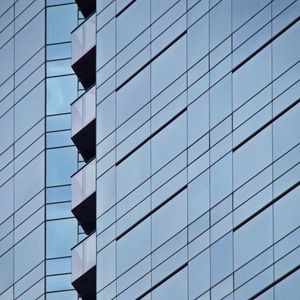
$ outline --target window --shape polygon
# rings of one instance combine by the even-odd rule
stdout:
[[[267,85],[271,80],[271,46],[268,46],[243,65],[237,70],[233,74],[233,108],[234,110],[239,107],[243,104],[251,97],[252,97]],[[245,2],[244,0],[239,2]]]
[[[128,269],[146,256],[150,252],[151,246],[150,218],[148,218],[125,235],[117,241],[117,275],[119,275]]]
[[[129,43],[144,30],[150,25],[150,0],[139,0],[135,2],[127,9],[117,18],[117,51],[118,51],[125,47]]]
[[[45,11],[43,10],[35,17],[20,31],[19,31],[15,37],[15,69],[17,69],[21,66],[44,46],[45,42]],[[26,45],[26,47],[23,46]]]
[[[124,86],[117,92],[117,100],[116,104],[117,108],[117,127],[121,124],[131,116],[138,110],[144,106],[150,99],[150,67],[147,67],[133,78]],[[150,110],[149,113],[150,116]]]
[[[228,275],[233,271],[233,259],[232,234],[230,233],[212,245],[211,250],[211,284],[214,285],[220,281]]]
[[[255,136],[245,144],[243,145],[233,153],[234,188],[238,187],[244,183],[272,162],[272,141],[271,128],[269,125],[268,127]]]
[[[188,298],[187,283],[187,268],[184,268],[184,269],[177,273],[161,285],[154,289],[152,293],[152,300],[160,300],[165,299],[165,300],[169,299],[176,300],[187,300]]]
[[[151,68],[151,90],[152,96],[155,96],[164,89],[182,74],[186,71],[186,36],[183,36],[174,44],[153,61]],[[173,62],[176,61],[176,63]]]
[[[239,268],[239,267],[253,258],[264,250],[273,243],[273,230],[272,211],[271,207],[261,213],[253,219],[234,232],[234,265],[235,269]]]
[[[163,206],[157,211],[152,215],[152,244],[153,250],[169,239],[182,229],[187,226],[187,192],[183,191],[178,195]]]
[[[152,159],[152,173],[157,171],[177,155],[186,148],[187,141],[186,134],[186,113],[183,113],[175,120],[165,128],[156,135],[155,135],[151,141]],[[172,147],[169,146],[172,145]]]
[[[136,151],[125,160],[117,166],[117,200],[121,199],[136,187],[147,179],[150,175],[150,143],[148,142]]]

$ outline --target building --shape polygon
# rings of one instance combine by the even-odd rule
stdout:
[[[77,299],[79,293],[82,299],[136,299],[151,300],[232,299],[297,300],[300,296],[300,221],[299,184],[300,166],[299,95],[300,45],[299,0],[135,0],[131,1],[117,0],[77,1],[61,0],[8,0],[0,4],[0,118],[0,300],[21,299]]]
[[[71,249],[78,241],[78,224],[71,212],[71,182],[70,175],[76,171],[79,165],[77,150],[71,140],[71,123],[70,104],[80,93],[76,76],[71,68],[71,31],[78,25],[78,9],[74,1],[64,0],[4,0],[0,0],[0,9],[0,146],[0,300],[23,299],[78,299],[71,283]]]

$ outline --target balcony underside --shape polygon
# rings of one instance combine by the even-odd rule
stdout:
[[[72,282],[72,284],[79,294],[83,300],[96,300],[96,266],[95,266],[89,270],[77,279],[76,280]]]
[[[77,206],[72,209],[72,212],[82,227],[85,233],[89,235],[91,233],[96,230],[96,194],[95,192],[88,197],[88,198],[83,201]]]
[[[79,79],[85,89],[86,90],[90,88],[91,86],[95,84],[96,78],[96,47],[93,47],[77,61],[72,65],[72,67],[75,73]]]
[[[87,17],[96,10],[96,0],[75,0],[82,13],[85,18]]]
[[[96,154],[96,122],[97,121],[93,120],[72,137],[72,140],[81,154],[85,162],[87,162],[94,158]]]

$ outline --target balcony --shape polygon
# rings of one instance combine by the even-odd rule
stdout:
[[[96,77],[96,15],[94,14],[87,19],[78,27],[72,32],[72,67],[82,84],[85,89],[89,89],[95,83]]]
[[[77,245],[72,249],[72,284],[77,291],[80,296],[83,300],[92,300],[96,299],[96,233],[93,233]]]
[[[83,158],[86,162],[90,160],[95,157],[96,151],[96,132],[95,111],[96,107],[95,102],[95,95],[96,91],[95,87],[93,87],[81,96],[71,104],[71,116],[72,120],[71,129],[71,136],[72,140],[80,152]]]
[[[96,163],[95,159],[94,159],[73,175],[71,180],[72,190],[72,212],[82,227],[86,234],[90,234],[92,232],[96,229],[96,178],[95,169]]]
[[[96,10],[96,0],[75,0],[75,1],[80,9],[82,13],[85,18],[87,17]]]

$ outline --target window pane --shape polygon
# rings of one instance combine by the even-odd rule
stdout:
[[[208,14],[207,14],[199,20],[188,29],[188,66],[190,67],[203,57],[205,56],[208,51],[209,43],[208,45],[209,37],[209,21]]]
[[[211,250],[211,280],[212,280],[211,284],[214,285],[220,281],[228,275],[233,271],[233,262],[232,235],[228,234],[216,243],[212,245]]]
[[[213,49],[229,35],[231,31],[231,0],[223,0],[216,6],[211,10],[210,15],[210,49]]]
[[[233,156],[234,180],[234,188],[238,187],[264,168],[272,162],[272,142],[271,127],[269,126],[250,140],[235,152]]]
[[[119,200],[144,181],[150,176],[150,142],[140,148],[124,161],[117,167],[117,199]]]
[[[56,77],[47,79],[47,115],[67,112],[70,112],[70,103],[77,98],[77,80],[75,75],[69,75],[71,76]]]
[[[66,184],[70,184],[71,180],[70,176],[76,171],[77,159],[77,151],[75,147],[69,147],[65,148],[59,148],[55,149],[47,150],[47,186],[52,186]]]
[[[187,226],[187,193],[188,192],[184,191],[171,200],[152,215],[152,245],[154,249],[169,239],[182,229]],[[168,222],[165,220],[168,219]],[[172,218],[168,217],[172,216]]]
[[[121,50],[125,46],[135,38],[139,34],[150,25],[150,0],[139,0],[134,3],[117,18],[117,51]]]
[[[273,42],[273,78],[278,77],[281,73],[285,71],[294,64],[300,59],[300,43],[294,42],[299,39],[300,31],[300,25],[298,21],[297,23]]]
[[[186,71],[186,35],[180,39],[176,43],[169,48],[163,53],[152,63],[151,68],[152,73],[151,76],[152,81],[151,84],[152,96],[156,95],[170,84],[182,74]],[[176,63],[173,62],[176,61]]]
[[[145,69],[128,82],[128,83],[117,92],[117,127],[146,104],[150,99],[150,67],[148,67]]]
[[[298,105],[284,114],[284,115],[274,122],[273,127],[274,151],[274,159],[276,159],[285,153],[289,150],[294,146],[298,144],[300,140],[300,133],[298,124],[299,120],[300,112],[300,105]]]
[[[76,244],[77,240],[77,219],[65,219],[63,220],[48,221],[46,225],[46,239],[47,237],[46,248],[47,258],[59,257],[66,256],[71,256],[71,248]]]
[[[150,217],[129,232],[119,240],[117,242],[117,274],[119,275],[146,256],[150,252],[151,244],[150,221]]]
[[[47,44],[62,42],[71,41],[71,32],[77,25],[77,8],[75,4],[71,5],[56,6],[47,8]]]
[[[253,258],[272,244],[273,240],[273,231],[272,212],[272,208],[269,208],[247,223],[236,231],[234,233],[234,265],[235,269],[236,269],[248,261]]]
[[[289,193],[283,198],[276,202],[274,206],[274,234],[275,242],[282,238],[300,225],[299,213],[300,211],[300,204],[299,200],[300,194],[300,188],[298,187]]]
[[[164,129],[155,136],[153,138],[151,142],[152,150],[152,173],[153,173],[160,169],[164,165],[186,148],[186,112],[180,116]],[[172,147],[169,146],[172,145]]]
[[[271,80],[271,47],[269,46],[263,50],[256,55],[246,63],[233,73],[233,109],[240,107],[244,103],[267,85]]]
[[[44,259],[44,225],[41,225],[15,246],[15,280],[16,280],[23,276]]]
[[[210,183],[211,193],[211,207],[218,203],[220,201],[226,196],[232,192],[232,156],[230,152],[229,154],[224,157],[214,165],[211,168],[210,179],[211,179]]]
[[[168,300],[166,299],[183,300],[188,299],[187,282],[187,270],[186,268],[181,271],[177,273],[157,288],[152,292],[152,300],[161,300],[163,299]]]

